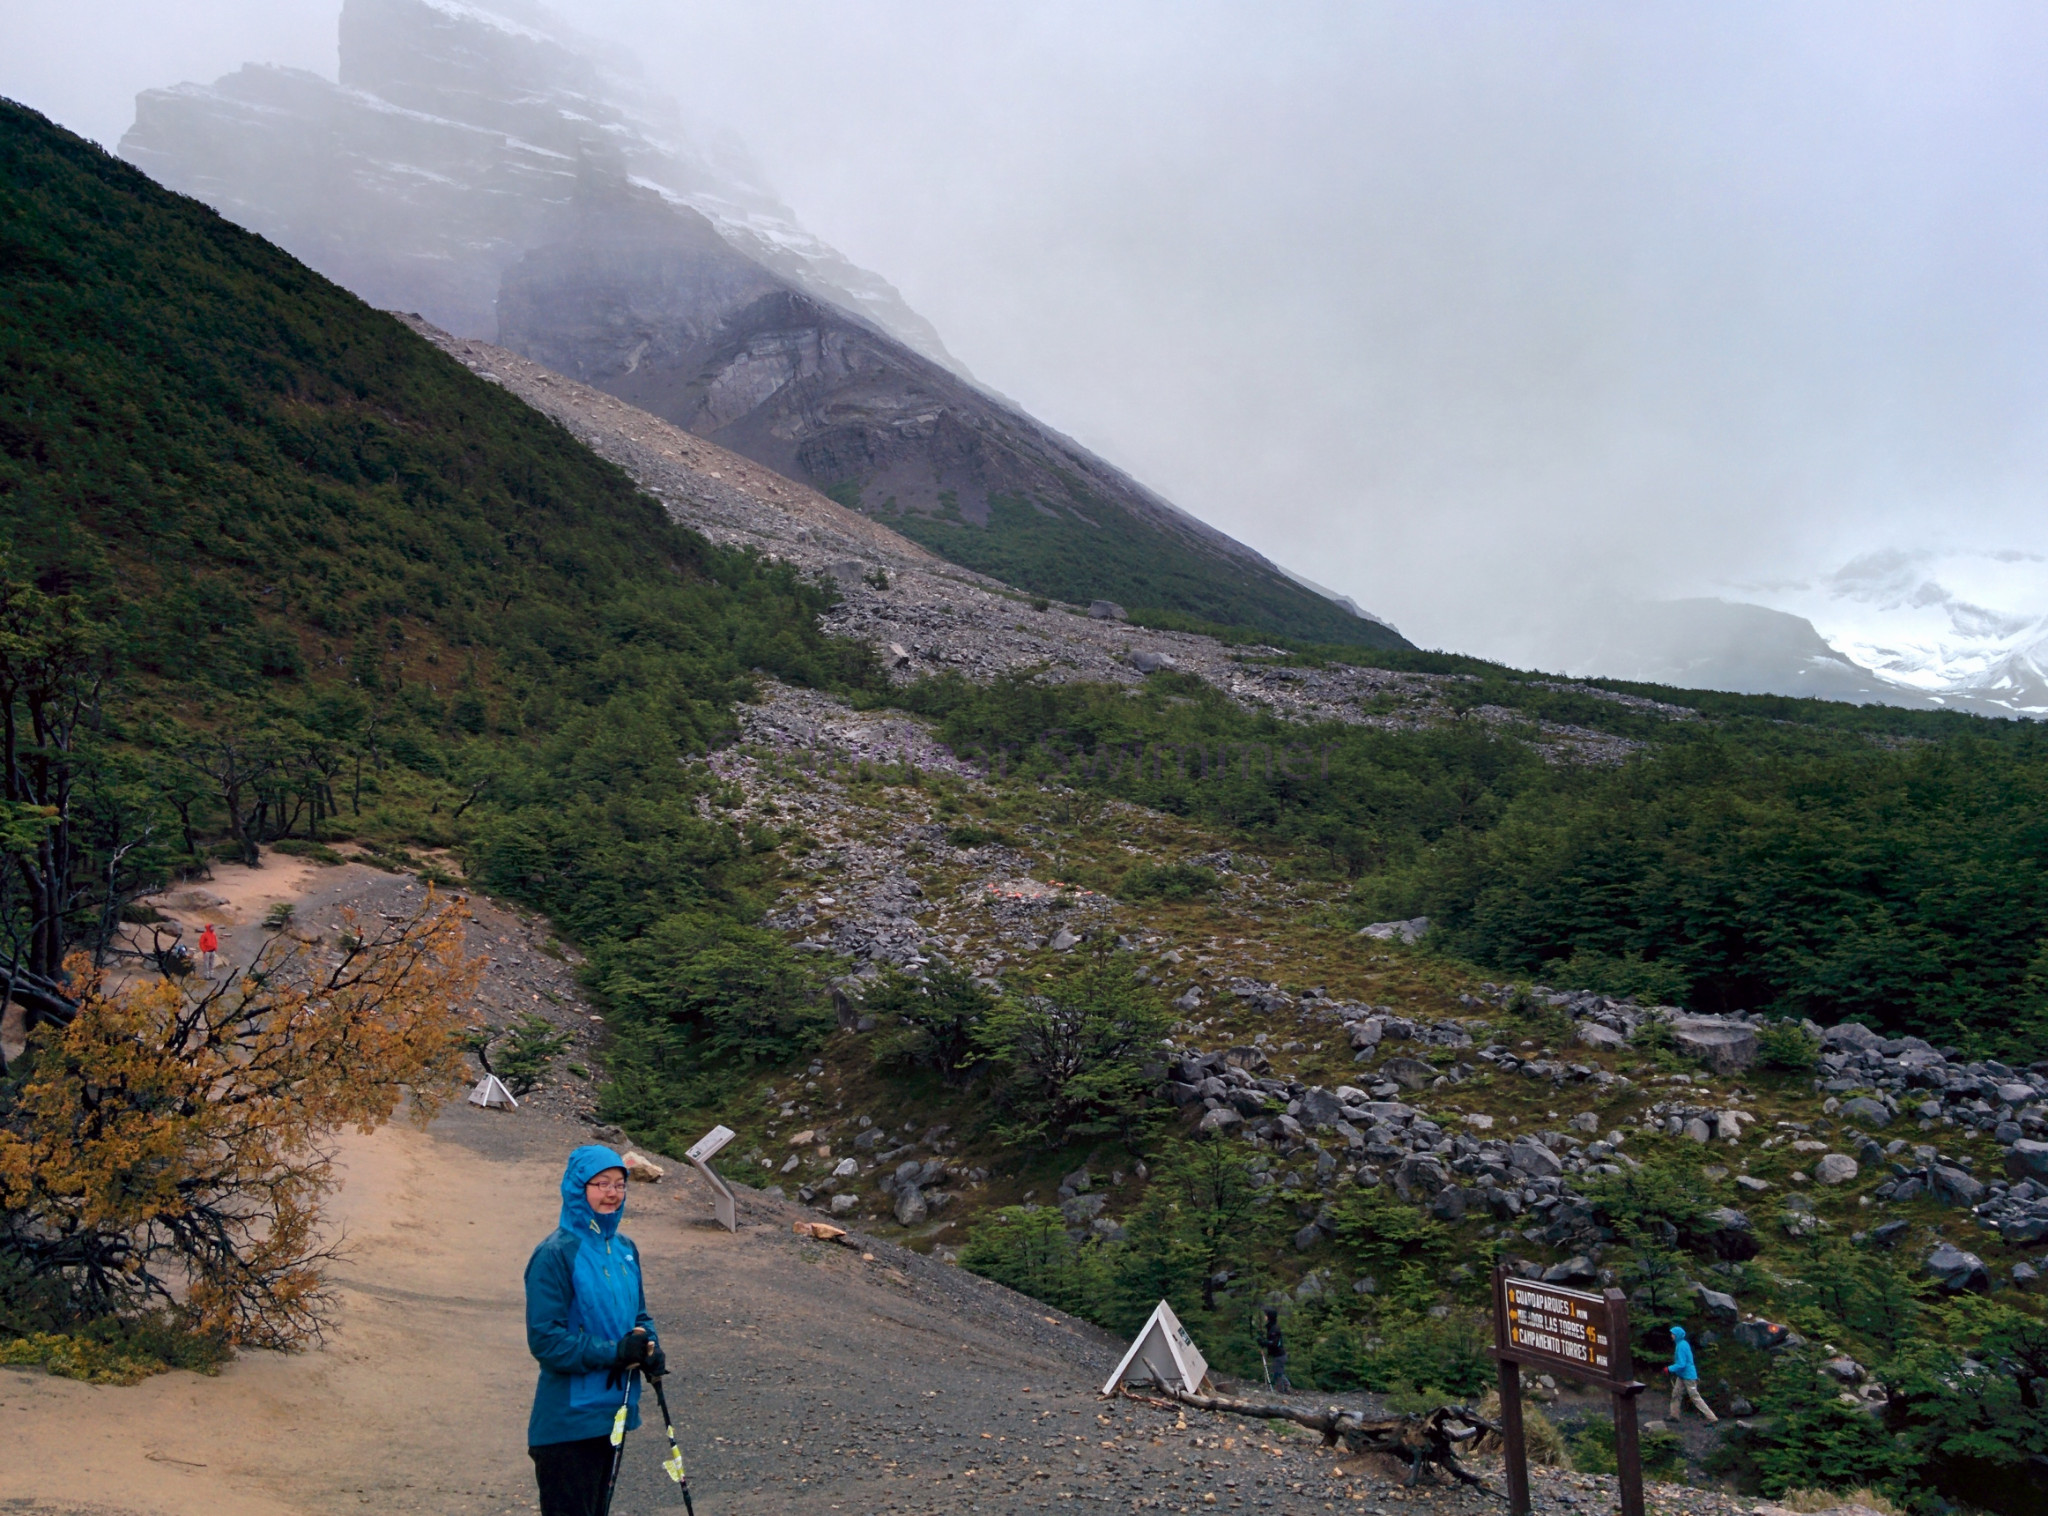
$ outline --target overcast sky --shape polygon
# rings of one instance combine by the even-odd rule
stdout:
[[[1213,4],[1198,0],[818,0],[571,0],[555,8],[592,33],[623,39],[697,119],[733,130],[806,225],[897,284],[976,375],[1214,524],[1389,617],[1420,642],[1542,663],[1556,613],[1631,595],[1719,593],[1802,609],[1825,624],[1832,573],[1869,555],[2048,552],[2048,119],[2048,7],[1969,4]],[[262,60],[334,72],[336,0],[178,0],[177,5],[0,0],[0,90],[111,146],[130,122],[135,91]]]

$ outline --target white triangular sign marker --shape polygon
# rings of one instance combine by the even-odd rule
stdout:
[[[468,1103],[485,1108],[499,1107],[509,1109],[518,1109],[518,1101],[500,1079],[494,1074],[486,1074],[471,1091],[468,1097]]]
[[[1128,1379],[1175,1387],[1187,1393],[1198,1393],[1209,1369],[1205,1359],[1167,1302],[1162,1300],[1100,1391],[1105,1396],[1111,1395]]]

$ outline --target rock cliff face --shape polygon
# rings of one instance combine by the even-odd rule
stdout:
[[[121,153],[168,186],[200,197],[378,305],[412,312],[459,336],[490,339],[862,509],[950,559],[1044,595],[1085,604],[1093,599],[1322,640],[1403,647],[1398,632],[1294,580],[1254,552],[1174,507],[1080,447],[975,387],[892,288],[805,233],[744,166],[691,145],[671,104],[650,93],[624,65],[523,0],[501,0],[491,11],[452,0],[345,0],[338,84],[301,71],[251,65],[214,83],[144,92]]]

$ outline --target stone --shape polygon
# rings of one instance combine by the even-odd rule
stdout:
[[[1207,1112],[1198,1123],[1197,1132],[1204,1135],[1226,1133],[1243,1126],[1244,1118],[1239,1112],[1227,1105]]]
[[[1080,938],[1069,929],[1062,927],[1051,939],[1048,945],[1052,951],[1067,952],[1079,944]]]
[[[929,1216],[929,1204],[923,1192],[914,1186],[900,1186],[896,1189],[893,1212],[898,1223],[906,1227],[922,1224]]]
[[[1832,1186],[1843,1184],[1858,1178],[1859,1166],[1855,1159],[1841,1153],[1828,1153],[1814,1167],[1814,1176],[1820,1183]]]
[[[1786,1326],[1759,1318],[1736,1323],[1731,1333],[1732,1338],[1741,1345],[1757,1351],[1775,1352],[1799,1343],[1800,1339]]]
[[[1967,1292],[1988,1293],[1990,1286],[1989,1273],[1982,1259],[1943,1240],[1930,1253],[1925,1261],[1925,1270],[1945,1292],[1955,1294]]]
[[[1089,604],[1088,613],[1090,619],[1122,621],[1127,619],[1125,609],[1118,603],[1104,599],[1096,599]]]
[[[1733,1207],[1720,1207],[1706,1213],[1702,1219],[1701,1235],[1706,1249],[1723,1261],[1740,1262],[1755,1257],[1760,1250],[1753,1223],[1747,1214]]]
[[[830,1212],[836,1216],[842,1216],[855,1209],[859,1204],[859,1198],[856,1194],[843,1193],[832,1196],[830,1203]]]
[[[1682,1128],[1682,1135],[1694,1142],[1704,1144],[1711,1140],[1712,1130],[1703,1118],[1694,1117],[1685,1121]]]
[[[1713,1290],[1702,1284],[1694,1284],[1694,1294],[1699,1306],[1700,1314],[1718,1323],[1733,1326],[1739,1319],[1739,1306],[1732,1295]]]
[[[1181,996],[1172,1001],[1173,1008],[1184,1013],[1191,1013],[1200,1009],[1203,1003],[1203,999],[1199,986],[1190,986]]]
[[[1310,1126],[1332,1126],[1344,1116],[1343,1103],[1334,1092],[1319,1086],[1310,1088],[1300,1099],[1298,1115],[1304,1124]]]
[[[1770,1182],[1761,1178],[1745,1174],[1736,1176],[1735,1182],[1739,1187],[1752,1193],[1761,1193],[1771,1188]]]
[[[1876,1246],[1887,1248],[1895,1246],[1911,1224],[1903,1219],[1885,1223],[1872,1229],[1869,1234],[1869,1240]]]
[[[1739,1141],[1742,1135],[1741,1117],[1735,1112],[1728,1109],[1717,1113],[1714,1118],[1714,1135],[1717,1140],[1726,1141]]]
[[[1417,1091],[1429,1087],[1437,1076],[1437,1070],[1431,1065],[1417,1059],[1403,1057],[1388,1060],[1379,1068],[1382,1075],[1408,1090]]]
[[[1350,1044],[1355,1051],[1364,1051],[1377,1046],[1382,1039],[1385,1025],[1380,1017],[1365,1017],[1349,1023],[1346,1029]]]
[[[2002,1084],[1997,1087],[1996,1098],[1999,1102],[2016,1107],[2022,1106],[2035,1098],[2035,1093],[2030,1085],[2015,1082]]]
[[[1323,1233],[1319,1227],[1312,1223],[1302,1227],[1295,1235],[1293,1241],[1295,1248],[1299,1251],[1306,1251],[1315,1246],[1323,1239]]]
[[[1406,1202],[1417,1203],[1430,1200],[1447,1184],[1447,1176],[1441,1165],[1432,1157],[1419,1155],[1405,1158],[1394,1168],[1392,1182],[1397,1195]]]
[[[1438,1220],[1449,1222],[1459,1222],[1467,1215],[1468,1202],[1465,1190],[1459,1186],[1448,1184],[1436,1193],[1429,1206],[1430,1214]]]
[[[1177,667],[1176,661],[1170,654],[1147,651],[1135,651],[1128,656],[1129,664],[1143,674],[1163,670],[1170,670]]]
[[[2011,1217],[2000,1223],[1999,1230],[2002,1241],[2013,1246],[2029,1246],[2048,1238],[2048,1217],[2040,1216]]]
[[[1407,944],[1415,943],[1428,932],[1431,920],[1425,916],[1402,921],[1390,921],[1370,924],[1361,929],[1358,935],[1374,940],[1397,941]]]
[[[1627,1038],[1620,1032],[1596,1022],[1583,1021],[1574,1026],[1573,1039],[1577,1045],[1594,1050],[1615,1051],[1627,1046]]]
[[[1104,1209],[1107,1197],[1100,1194],[1085,1194],[1074,1196],[1060,1202],[1059,1208],[1062,1216],[1069,1225],[1081,1226],[1093,1221]]]
[[[1562,1173],[1563,1163],[1549,1148],[1533,1140],[1523,1139],[1511,1144],[1508,1157],[1509,1166],[1516,1171],[1534,1178],[1554,1177]]]
[[[907,668],[911,662],[911,653],[899,643],[890,642],[886,644],[886,661],[891,668]]]
[[[1491,1130],[1495,1124],[1495,1118],[1490,1115],[1478,1113],[1467,1113],[1461,1117],[1462,1122],[1476,1130],[1483,1131]]]
[[[2005,1170],[2008,1178],[2016,1181],[2023,1179],[2048,1180],[2048,1142],[2023,1138],[2013,1143],[2005,1158]]]
[[[1973,1207],[1982,1202],[1988,1192],[1984,1184],[1957,1168],[1937,1164],[1929,1167],[1928,1186],[1933,1197],[1947,1204],[1962,1207]]]
[[[1844,1023],[1825,1030],[1820,1038],[1823,1052],[1836,1051],[1866,1052],[1879,1050],[1885,1039],[1869,1027],[1856,1023]]]
[[[1677,1016],[1669,1023],[1676,1048],[1684,1055],[1698,1059],[1716,1072],[1731,1073],[1746,1068],[1754,1060],[1757,1049],[1756,1033],[1748,1024],[1719,1017],[1695,1016]]]
[[[840,1160],[835,1166],[832,1172],[832,1178],[841,1179],[852,1177],[858,1173],[858,1164],[855,1159],[848,1157]]]
[[[1838,1356],[1827,1359],[1822,1366],[1822,1370],[1844,1384],[1853,1384],[1860,1381],[1864,1376],[1864,1369],[1856,1361],[1846,1356]]]
[[[1576,1130],[1588,1134],[1598,1133],[1600,1126],[1600,1120],[1596,1112],[1587,1111],[1579,1113],[1570,1119],[1569,1125]]]
[[[1541,1282],[1569,1285],[1591,1284],[1597,1281],[1599,1273],[1598,1267],[1586,1255],[1577,1255],[1546,1269],[1541,1276]]]
[[[1729,1407],[1729,1416],[1736,1418],[1741,1418],[1750,1416],[1754,1414],[1754,1405],[1743,1397],[1738,1396],[1731,1400]]]
[[[2014,1265],[2012,1272],[2012,1282],[2015,1288],[2023,1292],[2038,1292],[2041,1287],[2042,1275],[2031,1263],[2022,1262]]]
[[[1887,1125],[1892,1118],[1890,1110],[1881,1102],[1869,1096],[1856,1096],[1843,1104],[1839,1113],[1846,1122],[1865,1128],[1881,1128]]]

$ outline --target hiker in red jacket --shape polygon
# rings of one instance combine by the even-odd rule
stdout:
[[[210,980],[214,977],[217,953],[219,945],[215,927],[209,922],[203,928],[199,941],[203,977]]]

